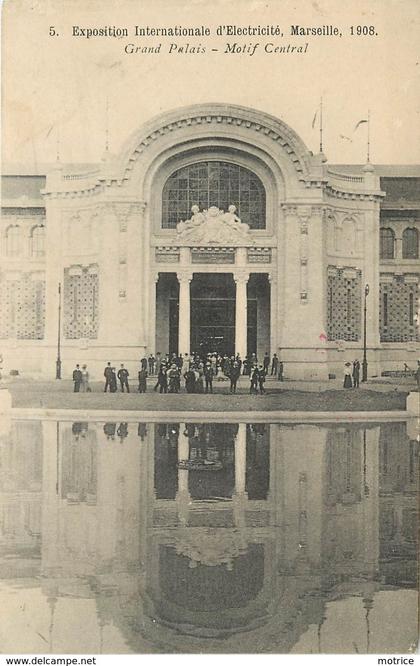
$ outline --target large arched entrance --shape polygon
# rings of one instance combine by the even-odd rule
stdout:
[[[172,248],[162,248],[160,258],[171,263],[178,259],[180,263],[189,264],[188,270],[174,273],[159,270],[156,294],[156,351],[183,354],[189,352],[198,353],[203,356],[215,352],[225,355],[256,353],[262,357],[270,348],[270,288],[266,273],[262,274],[247,272],[238,279],[236,264],[252,257],[253,240],[250,234],[252,230],[264,231],[266,227],[266,190],[259,176],[244,165],[228,160],[225,151],[223,160],[215,148],[213,158],[206,152],[206,159],[200,159],[200,154],[192,156],[189,163],[170,172],[162,186],[160,233],[176,232],[175,238],[171,238]],[[181,247],[172,247],[179,240]],[[242,298],[238,300],[238,290]]]

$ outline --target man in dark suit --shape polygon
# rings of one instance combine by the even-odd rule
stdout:
[[[208,393],[208,392],[213,393],[213,382],[214,372],[210,362],[207,362],[204,368],[205,386],[205,392]]]
[[[104,392],[107,392],[108,387],[111,393],[112,381],[112,371],[111,362],[108,362],[106,367],[105,368],[104,372],[105,382]]]
[[[138,373],[138,381],[139,383],[138,388],[138,392],[141,393],[146,393],[147,389],[147,378],[148,374],[146,370],[142,368]]]
[[[277,376],[278,370],[278,358],[276,353],[274,353],[272,358],[271,371],[271,376]]]
[[[75,369],[73,372],[74,392],[78,392],[80,391],[80,387],[82,380],[82,372],[81,372],[79,364],[77,364]]]
[[[250,388],[250,394],[257,394],[258,392],[258,385],[259,375],[258,368],[259,367],[255,366],[250,371],[250,381],[251,379]]]
[[[265,381],[266,377],[266,371],[264,367],[260,365],[258,369],[258,382],[261,395],[262,394],[266,392],[264,386]]]
[[[241,370],[241,366],[236,359],[231,370],[230,377],[230,393],[236,393],[237,382],[239,378]]]
[[[353,380],[353,387],[355,388],[359,388],[360,378],[360,363],[356,358],[353,363],[353,370],[352,374]]]
[[[121,364],[121,366],[118,372],[117,376],[120,382],[121,387],[121,391],[124,392],[124,388],[126,388],[128,394],[130,392],[129,389],[128,378],[129,374],[127,370],[128,369],[125,369],[123,364]]]
[[[159,386],[159,393],[165,393],[165,395],[168,391],[168,381],[167,370],[166,365],[162,363],[159,370],[157,382],[155,389],[156,391],[158,386]]]

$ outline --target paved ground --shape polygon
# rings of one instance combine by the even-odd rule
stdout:
[[[73,393],[72,382],[68,380],[54,381],[37,381],[17,377],[2,381],[3,385],[7,385],[12,394],[13,407],[53,408],[58,409],[105,409],[157,411],[174,410],[233,411],[271,411],[275,410],[296,411],[371,411],[404,410],[407,392],[414,387],[409,383],[385,382],[372,382],[362,385],[360,389],[343,390],[339,381],[319,382],[278,381],[269,379],[266,385],[267,395],[249,395],[249,378],[241,378],[237,395],[229,395],[229,383],[224,381],[214,383],[214,395],[193,395],[185,393],[161,395],[153,391],[154,379],[149,380],[147,394],[129,393],[103,394],[103,383],[91,382],[92,393]]]

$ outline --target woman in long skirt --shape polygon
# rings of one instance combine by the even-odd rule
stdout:
[[[351,365],[348,361],[344,367],[344,382],[343,384],[344,388],[352,388],[351,366]]]

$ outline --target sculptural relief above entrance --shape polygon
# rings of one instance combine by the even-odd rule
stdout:
[[[250,228],[248,224],[242,222],[236,213],[236,207],[231,204],[226,212],[213,205],[207,210],[200,211],[199,206],[195,205],[191,209],[192,215],[190,219],[178,223],[176,228],[177,234],[177,240],[180,245],[193,246],[213,245],[222,246],[250,246],[255,244],[250,234]]]

